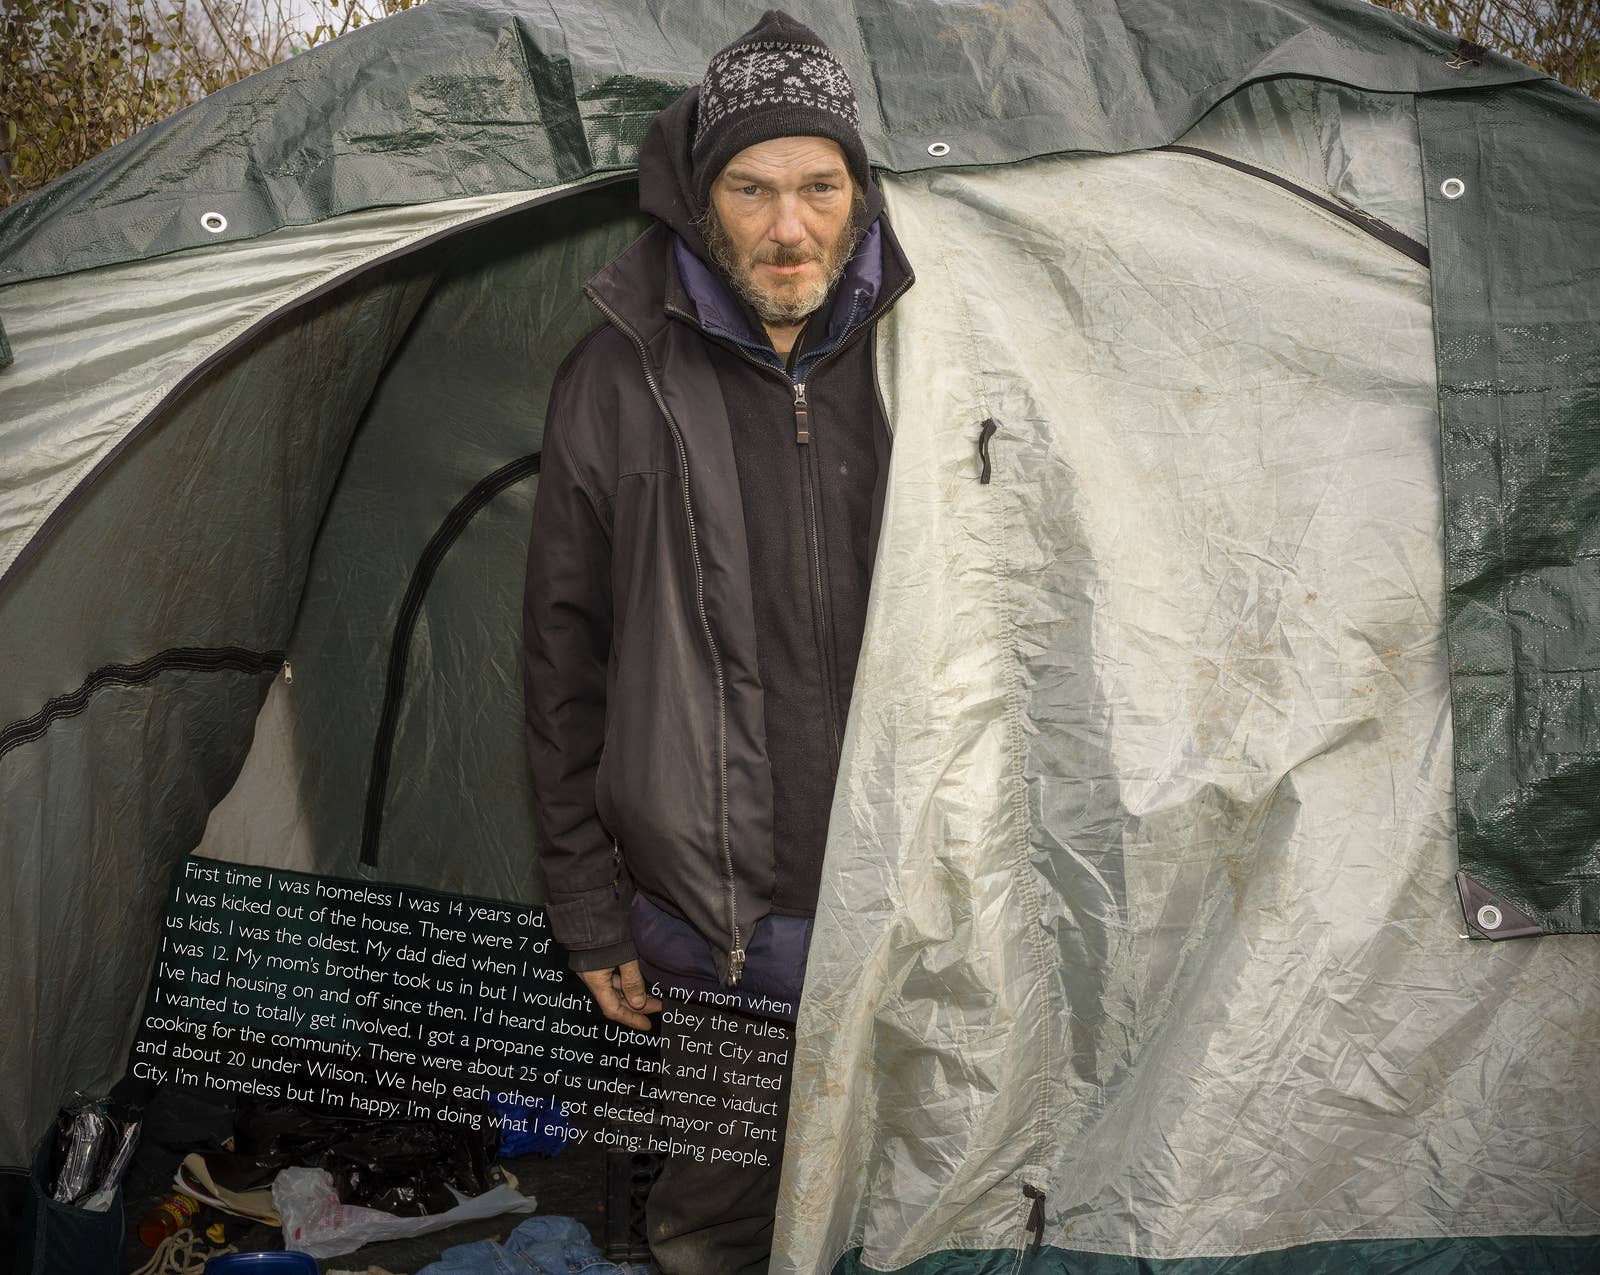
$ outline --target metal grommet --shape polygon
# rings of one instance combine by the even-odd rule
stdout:
[[[1458,199],[1465,193],[1465,185],[1461,179],[1452,177],[1447,179],[1441,184],[1440,191],[1447,199]]]
[[[1480,907],[1476,915],[1477,922],[1480,928],[1487,931],[1491,931],[1499,928],[1504,920],[1500,909],[1490,903]]]
[[[950,148],[948,144],[943,142],[935,142],[928,145],[927,150],[930,155],[937,156],[942,156],[948,153]]]
[[[213,211],[209,211],[201,214],[200,221],[203,228],[207,231],[214,234],[222,233],[227,227],[227,219],[223,214]]]

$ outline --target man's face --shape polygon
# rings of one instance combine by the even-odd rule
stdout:
[[[797,324],[824,302],[843,270],[861,236],[852,221],[852,209],[865,204],[864,195],[853,183],[841,147],[830,139],[810,135],[774,139],[743,149],[730,160],[711,186],[710,204],[698,224],[710,252],[765,324]]]

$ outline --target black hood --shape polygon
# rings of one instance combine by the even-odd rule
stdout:
[[[699,211],[693,197],[691,142],[700,87],[697,83],[660,111],[652,121],[639,151],[638,174],[641,210],[674,230],[695,255],[710,266],[730,293],[737,294],[725,272],[717,266],[692,221]],[[874,178],[867,186],[865,208],[855,215],[863,232],[882,213],[883,194]]]

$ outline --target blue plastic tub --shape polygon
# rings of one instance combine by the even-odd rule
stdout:
[[[247,1252],[223,1255],[209,1260],[204,1267],[204,1275],[318,1275],[318,1263],[307,1253],[286,1251],[269,1252]]]

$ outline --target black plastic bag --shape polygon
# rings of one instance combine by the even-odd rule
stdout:
[[[378,1121],[328,1115],[285,1104],[264,1104],[240,1110],[235,1125],[233,1154],[206,1155],[207,1170],[219,1186],[241,1191],[268,1185],[280,1169],[291,1165],[326,1169],[333,1178],[341,1200],[407,1217],[445,1211],[457,1204],[447,1187],[467,1196],[477,1196],[506,1180],[496,1161],[498,1135],[485,1118],[478,1130],[430,1121]]]

